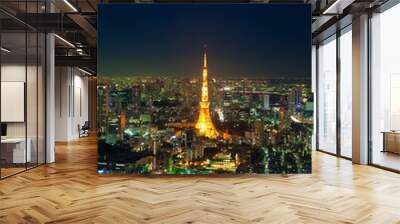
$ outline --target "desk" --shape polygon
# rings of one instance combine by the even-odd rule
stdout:
[[[6,139],[1,139],[2,151],[2,159],[6,159],[6,163],[12,163],[16,164],[21,163],[31,162],[31,139],[28,138],[26,142],[28,142],[25,152],[25,138],[4,138]]]
[[[382,132],[383,134],[383,152],[390,152],[398,154],[400,154],[400,131],[385,131],[387,132]]]

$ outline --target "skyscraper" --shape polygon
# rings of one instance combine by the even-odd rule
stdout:
[[[197,129],[200,136],[204,136],[213,139],[218,138],[219,134],[214,125],[211,118],[209,106],[210,104],[208,94],[208,77],[207,62],[207,58],[206,51],[204,51],[204,55],[203,76],[201,92],[200,109],[199,116],[195,126],[196,130]]]

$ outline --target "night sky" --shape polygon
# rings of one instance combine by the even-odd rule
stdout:
[[[143,75],[163,75],[190,76],[201,75],[202,67],[203,45],[207,44],[209,75],[213,77],[228,78],[267,78],[284,77],[288,78],[311,77],[311,11],[309,5],[242,4],[100,4],[98,22],[98,75],[116,76]]]

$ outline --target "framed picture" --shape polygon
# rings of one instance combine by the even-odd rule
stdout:
[[[251,4],[100,4],[98,24],[98,173],[157,174],[232,174],[311,173],[311,138],[313,130],[313,94],[311,90],[311,10],[309,5]]]

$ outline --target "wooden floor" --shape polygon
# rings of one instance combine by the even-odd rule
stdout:
[[[12,167],[10,168],[0,168],[1,170],[1,174],[2,176],[0,177],[7,177],[12,175],[18,173],[25,171],[27,169],[24,167],[22,168],[18,167],[16,168]]]
[[[374,164],[380,165],[386,167],[397,170],[400,170],[400,155],[398,154],[393,153],[389,152],[383,152],[376,150],[375,150],[373,154],[373,160]]]
[[[377,224],[400,223],[400,175],[372,167],[353,165],[348,161],[317,152],[313,156],[313,175],[293,175],[286,177],[280,175],[227,177],[160,177],[104,176],[96,175],[96,151],[95,140],[87,138],[81,141],[57,145],[57,163],[40,167],[0,181],[0,223],[165,223],[215,223],[219,224],[232,223],[370,223]]]

